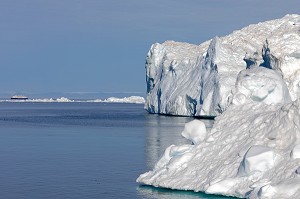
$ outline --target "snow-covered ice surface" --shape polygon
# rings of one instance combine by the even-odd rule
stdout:
[[[300,135],[300,99],[295,101],[291,102],[285,83],[280,78],[280,73],[264,68],[266,76],[259,76],[261,72],[260,67],[240,72],[248,78],[247,83],[242,86],[245,78],[237,78],[237,88],[233,96],[234,103],[220,116],[216,117],[214,126],[210,132],[206,132],[203,124],[192,121],[186,125],[184,131],[187,136],[195,145],[170,146],[166,150],[162,158],[158,161],[153,170],[141,175],[137,180],[138,182],[155,186],[175,189],[201,191],[212,194],[219,194],[239,197],[262,198],[300,198],[299,185],[291,182],[300,182],[298,167],[300,166],[299,151]],[[258,94],[259,98],[254,95],[248,96],[241,93],[246,91],[254,86],[266,87],[268,91],[266,95]],[[275,78],[268,81],[274,83],[271,92],[266,81],[264,85],[262,79],[270,76]]]
[[[194,144],[198,144],[205,140],[207,132],[206,129],[205,123],[199,120],[192,120],[194,121],[185,124],[185,127],[181,135],[192,142]]]
[[[118,98],[114,97],[110,97],[106,99],[101,100],[103,99],[85,100],[77,100],[69,99],[65,97],[57,98],[58,99],[49,98],[35,99],[17,100],[0,100],[0,102],[48,102],[46,103],[55,102],[90,102],[109,103],[128,103],[143,104],[145,103],[145,99],[143,97],[139,96],[129,96],[131,97]]]
[[[198,73],[202,80],[206,79],[210,92],[203,98],[203,105],[207,103],[204,108],[196,104],[196,113],[222,113],[215,118],[215,122],[211,130],[207,131],[201,122],[193,121],[185,125],[182,135],[193,143],[179,146],[172,145],[168,147],[163,155],[151,171],[141,174],[136,181],[143,184],[174,189],[185,190],[202,191],[207,193],[255,199],[271,199],[275,198],[286,199],[300,199],[300,91],[299,87],[300,61],[299,51],[300,47],[300,15],[288,15],[281,19],[250,26],[225,37],[212,40],[213,45],[227,45],[226,50],[232,44],[231,55],[232,68],[243,66],[243,69],[236,70],[234,75],[226,77],[226,75],[234,70],[227,71],[220,66],[230,66],[224,56],[218,64],[218,71],[211,70],[209,74]],[[175,110],[180,110],[184,113],[191,113],[183,99]],[[248,53],[245,57],[245,64],[238,65],[240,56],[246,49]],[[155,96],[149,92],[145,107],[151,103],[151,98]],[[256,53],[249,55],[250,49],[263,54]],[[207,92],[201,83],[201,93]],[[220,97],[216,107],[215,101],[216,97]],[[157,84],[163,84],[163,77]],[[160,108],[165,103],[161,99]],[[217,78],[220,82],[212,84]],[[260,52],[258,46],[264,46]],[[182,90],[186,93],[191,91],[185,89]],[[155,111],[155,105],[150,109]],[[159,96],[163,96],[161,90]],[[214,65],[211,61],[210,66]],[[221,74],[222,70],[225,76]]]
[[[146,99],[145,108],[148,112],[153,113],[176,115],[188,115],[186,116],[198,115],[213,116],[222,113],[228,106],[232,98],[232,89],[234,89],[237,76],[241,70],[255,66],[262,65],[268,68],[272,68],[280,72],[288,86],[291,97],[294,100],[300,97],[300,17],[299,15],[287,15],[280,19],[265,22],[249,26],[224,37],[216,37],[199,45],[190,44],[171,41],[167,41],[162,44],[157,43],[152,45],[147,55],[146,62],[147,98]]]

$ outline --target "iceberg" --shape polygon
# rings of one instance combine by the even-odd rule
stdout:
[[[56,102],[74,102],[74,100],[71,100],[65,97],[60,97],[62,98],[58,98],[57,97]]]
[[[251,25],[226,36],[222,37],[216,37],[199,45],[171,41],[167,41],[161,44],[157,43],[152,45],[147,55],[145,67],[146,71],[147,93],[145,105],[145,109],[150,113],[154,113],[172,115],[195,116],[215,116],[224,112],[231,103],[233,90],[235,86],[236,79],[240,71],[246,68],[251,68],[257,66],[261,66],[278,71],[282,76],[288,87],[292,101],[300,97],[300,49],[299,45],[300,41],[300,15],[287,15],[283,18]]]
[[[281,74],[274,70],[262,67],[257,67],[241,71],[237,80],[232,102],[223,113],[215,118],[215,122],[211,130],[206,129],[204,124],[195,120],[186,124],[182,135],[192,141],[191,145],[171,146],[167,148],[161,159],[156,164],[153,170],[140,175],[136,182],[144,184],[174,189],[200,191],[208,193],[245,198],[300,198],[299,187],[300,149],[300,99],[293,101],[289,95],[287,86],[281,78]],[[259,91],[262,89],[267,91]]]
[[[89,100],[87,101],[89,102],[95,102],[112,103],[128,103],[139,104],[143,104],[145,103],[145,99],[143,97],[139,96],[131,96],[129,97],[120,98],[114,97],[110,97],[106,99],[102,100],[103,99]]]
[[[155,84],[149,87],[145,107],[148,111],[162,114],[195,115],[216,115],[214,124],[211,130],[205,128],[205,124],[197,120],[187,123],[181,134],[192,143],[181,145],[170,145],[152,170],[140,175],[137,179],[137,183],[161,187],[182,190],[191,190],[197,192],[254,199],[269,199],[278,198],[283,199],[300,198],[300,85],[299,81],[300,67],[299,57],[300,47],[300,15],[288,15],[280,19],[249,26],[226,37],[212,39],[202,58],[197,58],[195,67],[200,65],[198,73],[192,65],[181,77],[188,74],[197,78],[183,79],[174,81],[165,74],[160,73],[159,79],[148,80]],[[184,86],[195,84],[194,79],[198,85],[197,89]],[[161,90],[158,96],[151,92],[157,89]],[[171,90],[179,96],[169,95]],[[168,78],[170,85],[164,79]],[[164,65],[162,60],[160,68]],[[187,95],[193,99],[188,100]],[[259,53],[259,46],[262,46]],[[168,101],[164,100],[169,96]],[[231,50],[228,45],[232,45]],[[194,102],[193,107],[190,102]],[[159,103],[155,104],[157,99]],[[251,40],[243,40],[247,38]]]
[[[143,97],[137,96],[129,96],[131,97],[118,98],[114,97],[110,97],[104,100],[103,102],[119,103],[128,103],[143,104],[145,103],[145,99]]]

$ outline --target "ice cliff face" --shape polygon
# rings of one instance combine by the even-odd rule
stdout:
[[[236,79],[240,71],[246,68],[261,67],[272,69],[280,73],[288,87],[292,100],[294,100],[300,97],[300,15],[287,15],[281,19],[274,20],[249,26],[224,37],[217,37],[211,40],[198,45],[168,41],[162,44],[157,43],[152,45],[147,55],[146,64],[147,97],[145,105],[145,109],[151,113],[192,116],[196,115],[209,116],[220,115],[231,103],[235,86]]]

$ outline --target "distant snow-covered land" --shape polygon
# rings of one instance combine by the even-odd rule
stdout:
[[[217,115],[212,130],[206,129],[205,124],[196,120],[186,124],[181,134],[192,143],[178,146],[170,145],[151,171],[142,174],[138,177],[137,182],[158,187],[185,190],[202,191],[207,193],[255,199],[296,199],[300,198],[300,15],[288,15],[280,19],[252,25],[221,38],[215,38],[198,46],[173,42],[167,42],[163,44],[154,44],[148,53],[146,66],[147,74],[147,96],[145,107],[149,112],[154,113],[180,115]]]
[[[145,103],[145,99],[143,97],[137,96],[132,96],[128,97],[120,98],[112,97],[108,98],[103,101],[103,102],[107,102],[122,103],[132,103],[143,104]]]
[[[0,100],[0,102],[48,102],[46,103],[55,102],[91,102],[110,103],[128,103],[143,104],[145,103],[145,99],[143,97],[137,96],[129,96],[131,97],[118,98],[114,97],[110,97],[106,99],[101,100],[103,99],[85,100],[77,100],[69,99],[65,97],[57,98],[56,99],[52,98],[30,99],[22,100]]]

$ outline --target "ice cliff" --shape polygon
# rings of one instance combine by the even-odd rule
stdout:
[[[278,71],[282,76],[288,87],[290,93],[293,100],[297,99],[300,95],[300,26],[300,15],[287,15],[280,19],[265,22],[249,26],[224,37],[216,37],[199,45],[190,44],[171,41],[167,41],[162,44],[157,43],[152,45],[147,55],[146,62],[146,71],[147,93],[145,108],[149,113],[154,113],[174,115],[199,116],[213,116],[218,115],[224,111],[231,103],[233,90],[235,87],[236,78],[241,70],[258,66],[264,67]]]
[[[200,121],[196,120],[186,124],[182,134],[186,138],[191,141],[191,144],[169,146],[152,170],[139,176],[137,182],[144,184],[174,189],[200,191],[213,194],[255,199],[300,199],[300,48],[300,15],[288,15],[280,19],[252,25],[223,38],[216,38],[199,46],[169,42],[162,45],[157,44],[152,47],[153,50],[159,47],[162,59],[152,60],[153,54],[159,51],[152,51],[148,55],[147,67],[148,94],[145,107],[151,112],[166,114],[191,115],[218,115],[211,130],[205,128],[205,124]],[[189,59],[194,57],[194,61],[186,61],[186,56],[174,49],[179,46],[191,51]],[[167,64],[177,63],[174,72],[165,72]],[[170,53],[175,57],[181,59],[175,61],[167,56],[172,50],[177,52]],[[155,68],[154,60],[161,62]],[[204,53],[197,57],[196,53]]]

